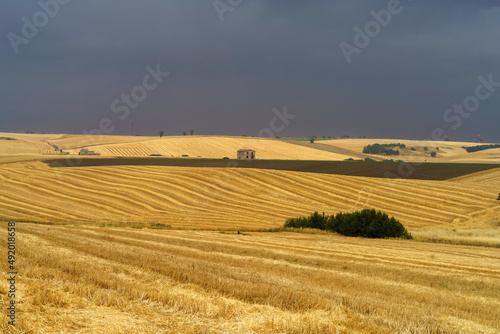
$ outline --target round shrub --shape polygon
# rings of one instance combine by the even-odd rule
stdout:
[[[339,213],[336,215],[325,216],[325,214],[314,213],[308,217],[291,218],[286,221],[284,227],[303,228],[312,228],[332,231],[347,236],[356,236],[368,238],[399,238],[412,239],[411,235],[400,222],[393,217],[390,217],[385,213],[371,209],[364,209],[366,210],[350,213]]]

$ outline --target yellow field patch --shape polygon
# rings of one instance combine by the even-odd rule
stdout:
[[[440,162],[469,163],[500,163],[500,149],[491,149],[470,153],[468,153],[462,148],[479,145],[483,145],[484,143],[461,142],[443,141],[425,141],[411,140],[389,139],[336,139],[334,140],[323,140],[318,143],[334,146],[360,153],[362,152],[364,147],[368,145],[372,145],[376,143],[383,144],[396,144],[398,143],[405,144],[408,148],[413,147],[417,149],[421,148],[428,147],[429,151],[436,151],[438,157],[432,158],[427,155],[425,156],[420,152],[404,154],[397,156],[379,156],[388,159],[401,159],[407,161],[415,161]]]
[[[10,140],[0,139],[0,155],[14,155],[37,154],[52,154],[56,152],[53,147],[46,143],[38,141],[28,141],[20,139]]]
[[[408,151],[398,156],[376,156],[381,159],[393,158],[408,161],[446,162],[467,163],[500,163],[500,149],[492,149],[471,153],[467,153],[462,147],[475,146],[483,143],[441,141],[428,141],[385,139],[341,139],[316,141],[322,145],[299,145],[275,139],[247,137],[221,136],[166,136],[162,138],[147,136],[116,136],[106,135],[92,136],[60,134],[34,134],[0,133],[0,137],[8,137],[18,139],[17,141],[0,140],[0,154],[55,154],[52,144],[67,153],[78,154],[81,148],[86,148],[97,152],[104,156],[143,157],[151,155],[162,155],[168,157],[181,157],[185,154],[191,158],[220,158],[224,157],[235,158],[238,149],[246,148],[256,150],[256,158],[261,159],[315,160],[344,160],[350,158],[357,158],[366,145],[377,143],[383,144],[402,143],[409,147],[415,147],[419,150],[415,153]],[[422,151],[423,147],[428,147],[430,152],[439,147],[437,158],[432,158]],[[324,150],[323,144],[332,146],[331,150]],[[335,147],[339,148],[337,153]]]
[[[496,200],[495,188],[448,181],[396,180],[271,170],[225,168],[199,168],[152,166],[122,166],[51,168],[40,162],[21,162],[0,165],[1,190],[0,216],[16,219],[59,223],[63,222],[124,224],[129,223],[150,224],[159,223],[176,228],[255,229],[282,226],[287,218],[318,211],[330,214],[342,211],[353,211],[369,208],[381,210],[397,218],[409,229],[428,228],[475,228],[496,226],[500,220],[500,207]]]
[[[251,149],[256,150],[256,159],[277,159],[300,160],[345,160],[347,156],[295,145],[277,140],[258,138],[230,137],[204,136],[183,136],[181,137],[171,137],[157,138],[131,143],[122,143],[87,146],[86,147],[99,153],[104,156],[148,156],[152,154],[158,154],[169,157],[179,157],[186,155],[190,157],[213,158],[219,158],[228,157],[232,159],[236,159],[236,154],[239,149]],[[73,153],[77,153],[79,149],[68,150]]]
[[[315,235],[292,233],[246,233],[242,235],[202,231],[180,231],[94,228],[69,226],[49,226],[18,223],[17,329],[30,333],[349,333],[498,333],[500,329],[500,255],[496,249],[423,243],[405,240],[371,240],[343,237],[331,234]],[[0,306],[5,310],[7,303],[7,281],[3,278],[0,282]],[[7,332],[5,311],[0,314],[0,331]],[[5,224],[1,224],[0,238],[7,239]],[[2,255],[6,255],[6,243],[0,245]],[[0,269],[5,272],[5,261],[1,261]]]

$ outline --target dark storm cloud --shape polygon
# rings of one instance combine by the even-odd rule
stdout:
[[[498,141],[500,89],[487,99],[456,129],[442,119],[445,111],[474,93],[480,75],[492,74],[495,81],[500,81],[499,61],[500,5],[497,1],[401,1],[401,10],[380,33],[348,63],[339,46],[342,42],[354,45],[355,27],[362,29],[374,19],[370,11],[387,10],[389,1],[285,1],[243,0],[230,11],[224,12],[222,22],[211,0],[141,1],[79,1],[73,0],[59,9],[27,44],[19,44],[19,53],[15,53],[7,35],[11,32],[22,37],[23,16],[30,20],[41,8],[36,1],[6,3],[0,16],[2,23],[1,32],[0,131],[80,132],[98,127],[101,118],[110,118],[116,127],[115,134],[129,134],[131,121],[139,134],[155,134],[163,128],[169,134],[179,134],[192,128],[199,134],[256,135],[273,117],[272,109],[287,106],[289,112],[298,115],[279,135],[343,135],[383,137],[430,138],[433,129],[440,126],[450,138],[473,140],[478,132],[491,141]],[[147,66],[154,68],[157,64],[170,75],[122,120],[111,109],[111,103],[143,83]]]

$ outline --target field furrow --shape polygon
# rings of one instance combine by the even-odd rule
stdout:
[[[249,233],[242,235],[203,231],[147,230],[74,226],[50,226],[17,223],[18,283],[19,313],[17,327],[27,333],[58,332],[93,333],[109,331],[135,333],[193,333],[197,332],[218,333],[235,332],[274,333],[391,333],[395,332],[464,333],[496,333],[500,328],[500,254],[490,248],[442,245],[400,240],[367,240],[331,235],[284,233]],[[6,306],[7,281],[0,282],[0,305]],[[6,238],[6,227],[1,226],[0,238]],[[0,247],[3,254],[6,250],[3,243]]]
[[[0,176],[3,186],[0,190],[0,195],[11,199],[0,204],[0,216],[48,222],[66,222],[73,218],[78,221],[117,223],[124,222],[142,224],[163,223],[179,228],[211,228],[250,229],[282,226],[286,218],[318,211],[329,214],[370,208],[382,210],[402,221],[409,228],[427,228],[488,227],[498,222],[494,217],[500,213],[500,208],[496,202],[494,190],[489,187],[469,187],[465,182],[447,181],[394,180],[297,172],[252,169],[140,166],[115,166],[64,168],[51,168],[40,162],[20,162],[0,165]]]

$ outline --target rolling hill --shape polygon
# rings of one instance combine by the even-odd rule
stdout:
[[[36,224],[18,224],[19,277],[18,292],[20,300],[16,329],[21,333],[128,333],[132,334],[175,333],[409,333],[498,333],[500,312],[500,253],[491,248],[433,244],[399,240],[370,240],[332,235],[288,233],[222,233],[210,231],[186,231],[74,226],[51,226]],[[4,278],[0,283],[0,307],[7,309],[9,285]],[[7,325],[6,311],[0,314],[0,332],[12,334]],[[7,240],[7,224],[1,223],[0,238]],[[7,271],[7,261],[1,261],[0,270]],[[0,244],[1,253],[7,253],[6,242]]]
[[[336,162],[319,160],[363,159],[362,146],[381,140],[348,140],[320,141],[322,145],[240,137],[194,136],[155,138],[151,137],[104,136],[95,138],[68,135],[0,134],[0,236],[7,241],[7,220],[16,220],[17,292],[19,302],[16,329],[19,333],[233,333],[497,333],[499,329],[499,244],[500,208],[496,199],[500,190],[500,168],[494,165],[425,164],[412,175],[423,179],[389,179],[380,177],[386,167],[398,170],[407,164],[380,162]],[[415,236],[415,240],[373,240],[350,238],[315,230],[273,233],[289,218],[318,211],[328,213],[359,210],[373,207],[399,219]],[[440,148],[436,162],[499,162],[496,150],[466,154],[462,143],[429,143]],[[235,160],[222,160],[222,155],[234,158],[237,148],[255,148],[258,158],[287,160],[237,161],[240,168],[234,168]],[[103,156],[87,157],[56,155],[56,147],[74,155],[83,147],[99,151]],[[9,285],[5,279],[0,282],[0,306],[7,310]],[[12,332],[7,323],[7,312],[1,312],[0,332]],[[415,156],[400,156],[404,159],[426,160],[426,153],[419,148]],[[0,270],[8,272],[8,261],[1,261]],[[7,257],[7,243],[0,243],[1,252]],[[76,167],[65,167],[76,160],[82,162]],[[149,157],[153,153],[169,157]],[[185,154],[191,157],[171,159]]]
[[[0,164],[0,179],[2,183],[0,194],[4,199],[0,204],[0,214],[7,218],[59,223],[75,223],[146,224],[161,223],[177,228],[240,229],[255,229],[282,226],[285,219],[298,215],[304,215],[316,210],[329,213],[358,210],[364,208],[376,208],[398,218],[410,229],[437,228],[491,227],[500,222],[500,207],[496,201],[497,189],[491,186],[451,181],[431,181],[396,179],[384,179],[273,170],[150,166],[111,166],[64,168],[52,168],[40,162],[35,161]]]
[[[186,155],[190,157],[213,158],[221,158],[226,156],[232,158],[236,158],[236,153],[238,149],[245,148],[250,148],[256,150],[257,159],[315,160],[342,160],[350,157],[350,156],[328,152],[312,148],[300,147],[277,140],[257,138],[235,137],[203,136],[180,136],[182,137],[142,138],[138,141],[107,144],[96,144],[85,147],[95,151],[104,156],[142,157],[154,154],[158,154],[169,157],[179,157]],[[72,153],[78,153],[79,148],[66,149]],[[67,141],[63,141],[61,146],[65,147]]]
[[[362,159],[369,158],[380,161],[386,159],[401,159],[407,161],[445,162],[472,163],[500,163],[500,149],[492,149],[471,153],[467,153],[462,147],[474,146],[479,143],[446,141],[440,142],[391,139],[341,139],[317,141],[311,144],[307,141],[296,141],[284,139],[277,139],[246,137],[216,136],[167,136],[162,138],[142,136],[96,136],[49,134],[30,134],[0,133],[0,153],[0,159],[7,155],[27,155],[56,154],[55,148],[61,149],[67,153],[78,154],[81,148],[85,148],[96,151],[105,157],[146,157],[152,155],[161,155],[167,157],[181,157],[186,155],[190,158],[204,158],[219,159],[223,157],[235,158],[237,149],[248,148],[256,150],[257,159],[310,160],[321,160],[336,161],[348,159]],[[375,143],[385,144],[396,143],[404,143],[408,149],[402,150],[400,156],[391,156],[363,154],[363,147]],[[436,151],[438,157],[430,158],[430,151]],[[7,137],[16,140],[6,140]],[[416,151],[410,151],[411,146]],[[424,151],[425,146],[428,150]]]

